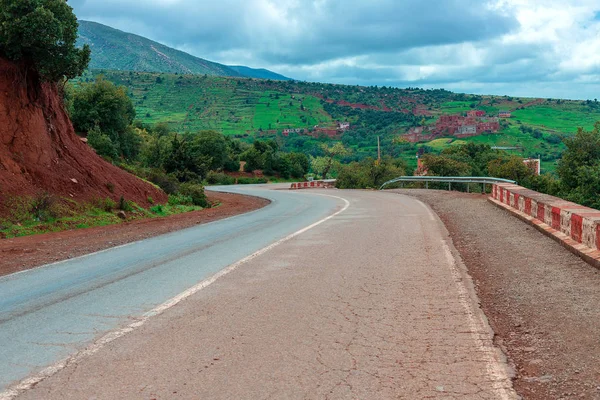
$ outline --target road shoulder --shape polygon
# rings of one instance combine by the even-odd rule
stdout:
[[[533,400],[567,398],[600,399],[600,308],[600,272],[549,238],[507,212],[497,208],[487,201],[487,196],[471,195],[455,192],[412,190],[403,190],[397,192],[413,196],[431,205],[445,223],[474,281],[482,307],[496,334],[495,342],[505,350],[516,369],[515,388],[524,398]]]

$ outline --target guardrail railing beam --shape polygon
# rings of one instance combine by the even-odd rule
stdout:
[[[488,184],[505,183],[516,184],[517,182],[512,180],[490,177],[452,177],[430,176],[402,176],[384,183],[380,188],[380,190],[389,185],[394,183],[415,182],[425,182],[427,190],[429,187],[429,182],[448,183],[449,187],[451,191],[451,183],[479,183],[484,185]]]

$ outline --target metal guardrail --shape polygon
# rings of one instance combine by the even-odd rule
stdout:
[[[430,176],[402,176],[386,182],[381,186],[379,190],[382,190],[384,187],[394,183],[403,182],[425,182],[428,184],[429,182],[446,183],[467,183],[492,184],[503,183],[517,184],[515,181],[500,178],[486,177],[452,177]]]

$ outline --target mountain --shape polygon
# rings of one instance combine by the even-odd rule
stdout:
[[[286,77],[280,74],[264,69],[255,69],[243,66],[228,66],[233,70],[246,77],[261,79],[281,80],[285,81],[286,80],[291,80],[291,78]]]
[[[78,45],[89,44],[92,50],[92,57],[89,68],[94,69],[168,73],[191,74],[203,74],[215,76],[249,77],[256,78],[286,80],[287,78],[267,70],[244,67],[231,67],[202,59],[169,47],[135,34],[127,33],[95,22],[80,20]]]

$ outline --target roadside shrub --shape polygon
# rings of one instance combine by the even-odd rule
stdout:
[[[265,178],[255,178],[242,177],[238,178],[238,184],[264,184],[268,183],[268,180]]]
[[[157,205],[150,208],[150,211],[155,214],[163,214],[164,212],[163,206],[161,205]]]
[[[239,160],[232,159],[228,158],[230,159],[227,159],[224,165],[224,169],[227,171],[234,172],[236,172],[240,170],[240,165],[241,165]]]
[[[92,204],[95,207],[103,211],[108,212],[112,212],[117,206],[116,202],[109,198],[104,198],[106,199],[98,199],[93,201]]]
[[[177,193],[180,185],[179,181],[176,177],[167,174],[159,170],[152,170],[146,177],[149,181],[161,188],[164,192],[170,195]]]
[[[204,186],[197,184],[186,183],[180,185],[180,189],[179,194],[185,197],[190,197],[193,205],[198,206],[205,208],[210,207],[210,203],[208,201],[204,191]]]
[[[235,184],[235,178],[225,174],[212,171],[208,173],[206,180],[208,184],[215,185],[231,185]]]
[[[122,196],[121,196],[119,201],[118,208],[118,209],[126,212],[130,212],[133,211],[133,207],[131,203],[128,201]]]
[[[31,200],[29,209],[31,214],[36,221],[46,222],[50,220],[55,219],[58,215],[56,198],[50,194],[46,192],[41,192],[34,196]]]
[[[174,194],[169,196],[168,204],[172,206],[183,205],[188,206],[193,205],[193,200],[190,196],[186,196],[179,194]]]

